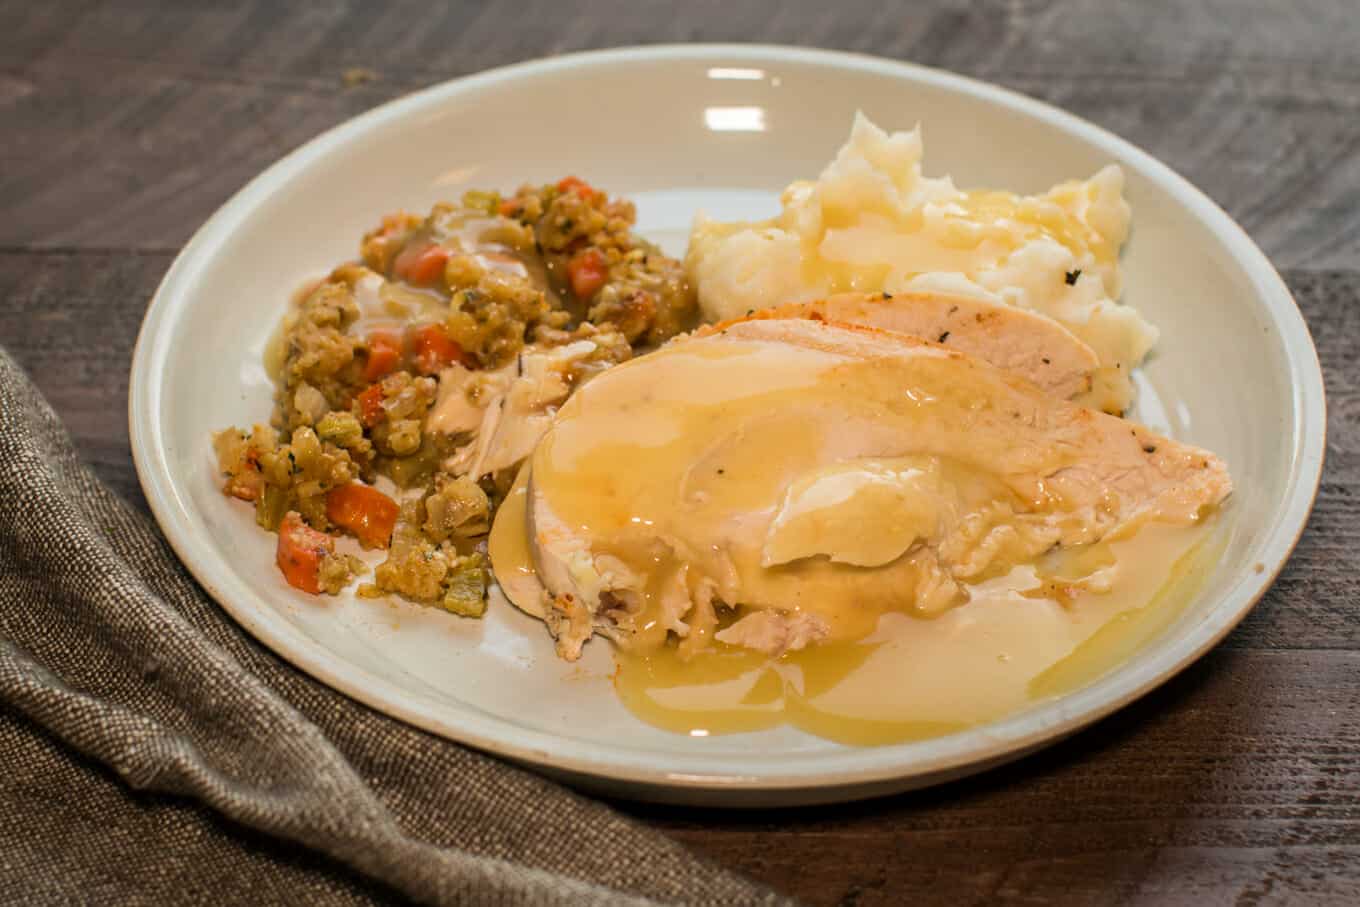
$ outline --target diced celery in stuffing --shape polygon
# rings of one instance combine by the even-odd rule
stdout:
[[[266,484],[261,495],[256,502],[256,523],[268,531],[276,531],[289,508],[289,495],[287,491],[275,485]]]
[[[455,558],[445,579],[445,590],[440,605],[444,610],[464,617],[481,618],[487,609],[487,575],[484,560],[480,552]]]
[[[440,455],[436,447],[426,439],[427,443],[423,444],[418,451],[410,456],[395,458],[383,458],[379,465],[379,472],[385,471],[400,488],[413,487],[427,480],[438,464]]]
[[[500,202],[499,192],[479,190],[470,190],[464,193],[462,200],[463,206],[493,216],[497,214]]]
[[[331,411],[323,416],[316,425],[316,433],[322,439],[343,448],[353,447],[363,436],[363,429],[361,424],[351,413],[343,411]]]

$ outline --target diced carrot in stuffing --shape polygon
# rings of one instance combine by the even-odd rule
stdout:
[[[388,548],[399,510],[398,504],[388,496],[370,486],[360,483],[351,483],[331,490],[326,498],[326,511],[328,519],[357,538],[364,548]]]
[[[419,286],[432,286],[442,281],[447,263],[451,255],[450,250],[442,246],[432,246],[419,257],[411,271],[410,282]]]
[[[322,559],[334,551],[334,541],[328,536],[307,526],[297,512],[291,510],[285,516],[279,527],[276,561],[287,582],[294,587],[311,594],[319,594],[321,590],[319,576]]]
[[[558,182],[557,187],[558,191],[564,193],[573,192],[589,200],[593,198],[598,192],[586,182],[574,176],[567,176]]]
[[[568,279],[574,294],[579,300],[589,300],[606,282],[608,271],[607,263],[602,253],[593,246],[581,251],[568,261],[567,268]]]
[[[367,338],[368,356],[363,377],[367,382],[376,382],[397,369],[400,362],[402,353],[402,342],[398,331],[385,329],[371,331]]]
[[[417,327],[412,331],[411,340],[416,370],[423,375],[434,375],[444,368],[463,359],[463,351],[460,345],[450,337],[444,326],[436,322]]]
[[[438,245],[424,245],[416,243],[406,246],[398,255],[393,264],[393,272],[395,276],[415,286],[432,286],[442,280],[446,265],[451,253],[449,249]]]
[[[361,420],[366,427],[372,427],[382,420],[385,414],[383,406],[384,396],[381,384],[376,382],[359,394],[357,398],[360,405]]]
[[[500,201],[498,208],[499,215],[510,217],[516,216],[520,211],[522,207],[522,203],[516,198],[508,198]]]

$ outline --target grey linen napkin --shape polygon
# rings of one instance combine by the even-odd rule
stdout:
[[[31,903],[363,903],[404,899],[453,904],[780,903],[778,896],[689,854],[677,844],[553,783],[379,715],[310,679],[265,650],[229,620],[184,571],[152,522],[108,490],[79,461],[61,424],[22,371],[0,348],[0,901]]]

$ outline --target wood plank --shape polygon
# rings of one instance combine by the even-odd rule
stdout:
[[[32,377],[67,427],[83,457],[103,480],[127,500],[148,511],[131,460],[127,428],[127,390],[132,351],[145,307],[173,257],[173,253],[94,252],[0,253],[0,342]]]
[[[0,116],[7,137],[1,159],[0,204],[13,215],[0,224],[0,246],[175,248],[236,189],[270,162],[328,127],[408,90],[494,65],[581,48],[660,40],[755,38],[858,50],[952,68],[1050,100],[1130,138],[1184,173],[1231,211],[1281,267],[1349,268],[1360,255],[1360,73],[1348,64],[1346,4],[1319,0],[1285,7],[1263,0],[1242,4],[1168,4],[1159,17],[1140,18],[1135,7],[1078,0],[957,6],[906,14],[863,0],[826,6],[808,3],[782,5],[773,15],[698,3],[666,17],[644,4],[609,2],[583,9],[556,3],[456,5],[432,12],[425,4],[296,6],[257,1],[218,8],[138,2],[77,8],[64,29],[52,25],[62,6],[11,4],[0,12],[0,32],[19,35],[0,44]],[[347,90],[341,75],[353,65],[373,68],[379,80]],[[1228,17],[1246,24],[1227,40],[1220,24]],[[1130,42],[1130,29],[1151,33]]]
[[[1036,756],[972,779],[928,790],[847,807],[726,814],[623,807],[722,863],[784,890],[815,893],[811,903],[871,905],[904,903],[947,904],[1005,902],[1080,904],[1149,903],[1250,904],[1258,899],[1342,903],[1360,898],[1360,730],[1354,703],[1360,698],[1360,652],[1249,652],[1219,649],[1168,684],[1108,720]]]
[[[1315,335],[1329,393],[1328,462],[1311,524],[1283,575],[1244,623],[1214,652],[1129,709],[1022,763],[937,789],[850,806],[741,814],[623,805],[623,809],[718,860],[817,904],[976,903],[1360,903],[1360,524],[1360,169],[1360,27],[1353,0],[1171,0],[1151,5],[1102,0],[952,0],[901,7],[872,0],[746,4],[699,0],[677,5],[635,0],[458,3],[368,2],[200,4],[141,0],[24,4],[0,0],[0,209],[0,342],[32,373],[101,477],[145,510],[128,451],[125,413],[129,359],[144,307],[175,251],[224,199],[280,155],[340,121],[408,91],[487,67],[585,48],[660,41],[749,40],[842,48],[950,68],[1057,103],[1136,142],[1188,176],[1238,218],[1286,274]],[[372,69],[377,80],[348,88],[341,76],[352,66]]]

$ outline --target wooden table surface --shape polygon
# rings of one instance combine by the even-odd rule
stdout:
[[[142,508],[126,433],[126,383],[132,347],[145,305],[178,249],[221,202],[266,165],[319,132],[394,96],[487,67],[579,49],[661,41],[764,41],[850,49],[933,65],[984,78],[1060,105],[1132,140],[1185,174],[1238,219],[1290,281],[1312,328],[1327,376],[1330,412],[1327,469],[1310,527],[1277,585],[1228,640],[1173,682],[1079,736],[1010,767],[925,792],[843,807],[747,814],[620,806],[714,859],[816,904],[966,903],[1360,903],[1360,326],[1360,16],[1354,0],[1150,3],[1023,0],[896,6],[876,0],[771,4],[695,0],[674,6],[637,0],[443,5],[426,2],[38,3],[1,0],[0,22],[0,341],[29,369],[102,477]],[[354,67],[372,71],[371,82],[343,78]]]

